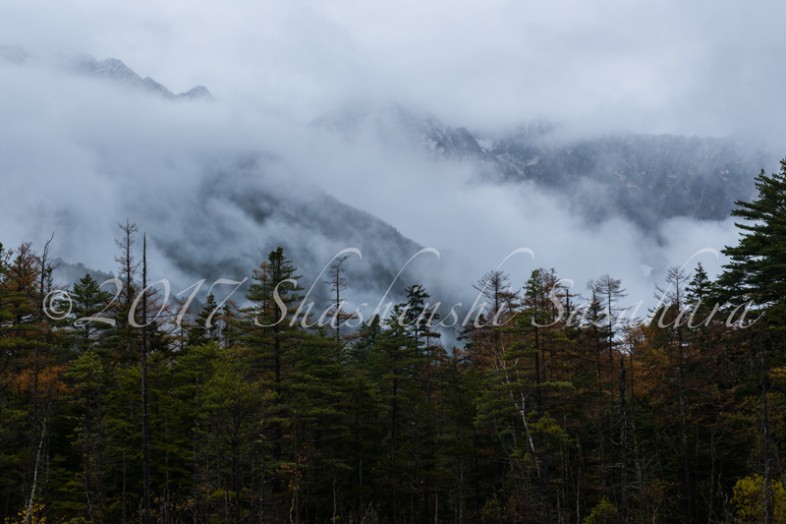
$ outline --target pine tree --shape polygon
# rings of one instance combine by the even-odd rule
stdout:
[[[297,327],[298,304],[302,299],[295,266],[285,255],[283,248],[279,247],[269,253],[268,257],[253,274],[253,283],[248,287],[247,296],[253,307],[246,311],[246,320],[244,326],[246,333],[244,340],[252,350],[253,368],[267,378],[272,386],[270,409],[267,415],[269,422],[268,426],[272,434],[273,461],[272,468],[276,473],[283,459],[283,443],[287,401],[284,388],[285,376],[290,366],[293,348],[297,345],[301,337]],[[278,493],[282,492],[283,486],[281,474],[273,473],[273,492]]]
[[[188,331],[188,345],[199,345],[204,344],[210,341],[219,341],[221,336],[222,328],[222,319],[214,296],[211,292],[207,297],[206,303],[200,312],[195,322]]]
[[[73,306],[74,331],[76,336],[74,342],[76,346],[83,350],[87,349],[98,344],[101,337],[106,334],[109,324],[93,318],[98,316],[107,308],[112,297],[111,293],[102,289],[99,284],[87,273],[77,282],[73,284],[70,295]]]
[[[772,480],[776,475],[772,453],[772,432],[770,406],[771,385],[770,374],[771,367],[783,364],[783,332],[786,327],[786,158],[781,163],[780,172],[767,176],[763,170],[754,180],[758,195],[752,202],[738,201],[732,215],[745,220],[734,224],[742,231],[738,245],[731,247],[727,246],[722,252],[730,258],[718,280],[722,296],[734,304],[750,303],[754,307],[766,312],[764,319],[751,332],[749,339],[751,352],[756,355],[759,379],[761,459],[764,490],[764,520],[768,523],[773,522]]]
[[[699,261],[695,269],[692,277],[686,288],[686,294],[685,299],[687,305],[696,306],[709,297],[712,290],[712,284],[706,271],[701,263]]]
[[[757,196],[752,202],[736,201],[732,216],[741,218],[745,221],[734,223],[742,232],[738,245],[724,248],[723,253],[730,258],[730,262],[724,266],[724,272],[719,279],[721,286],[725,288],[728,296],[738,303],[750,300],[759,305],[782,305],[786,300],[786,158],[781,163],[780,172],[767,176],[763,170],[755,179],[755,186],[758,192]]]

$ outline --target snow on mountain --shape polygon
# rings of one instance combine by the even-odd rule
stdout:
[[[72,67],[74,71],[80,74],[106,79],[134,88],[147,91],[171,100],[184,99],[190,100],[202,98],[206,99],[213,98],[205,86],[196,86],[185,92],[179,94],[175,94],[160,83],[149,77],[143,78],[126,65],[120,59],[112,58],[98,60],[88,55],[80,55],[72,59]]]
[[[205,86],[198,85],[182,93],[175,94],[166,87],[150,77],[142,77],[130,68],[121,60],[114,58],[109,58],[98,60],[89,55],[83,54],[72,57],[43,58],[31,55],[21,47],[0,45],[0,64],[4,63],[19,66],[24,66],[30,63],[60,70],[64,69],[69,72],[104,80],[135,89],[148,92],[170,100],[181,100],[212,99],[212,95]]]
[[[365,105],[337,109],[315,120],[312,124],[332,131],[351,141],[369,137],[385,142],[403,144],[441,159],[477,163],[480,180],[490,184],[516,184],[530,180],[550,192],[567,197],[566,204],[589,220],[595,222],[618,215],[631,220],[646,231],[653,230],[665,220],[680,216],[702,219],[720,220],[727,217],[736,200],[749,198],[753,179],[760,169],[772,163],[768,153],[741,145],[730,139],[625,133],[584,136],[571,135],[549,122],[535,121],[511,131],[492,136],[477,137],[464,127],[455,128],[444,125],[435,117],[412,112],[396,104]]]
[[[570,205],[594,221],[618,214],[630,219],[646,230],[653,229],[665,219],[682,216],[700,219],[722,220],[727,217],[736,200],[749,198],[753,179],[760,169],[770,163],[765,153],[736,143],[728,139],[623,133],[593,137],[549,140],[542,134],[516,132],[496,140],[488,151],[498,164],[498,181],[509,184],[531,179],[547,189],[570,196]]]
[[[274,248],[283,244],[305,276],[312,277],[341,249],[355,246],[363,251],[363,260],[347,266],[351,281],[370,292],[382,292],[412,255],[430,240],[389,210],[381,211],[362,199],[350,197],[351,188],[322,180],[353,169],[350,148],[344,148],[340,142],[360,142],[363,156],[362,175],[346,185],[374,183],[369,174],[379,165],[386,176],[403,186],[421,182],[427,170],[434,170],[428,186],[433,195],[442,187],[462,185],[464,178],[447,180],[457,165],[474,176],[471,198],[488,186],[511,202],[495,200],[489,205],[515,211],[527,206],[524,194],[535,186],[558,197],[546,200],[565,206],[565,213],[584,219],[589,228],[611,217],[621,217],[650,233],[673,216],[719,220],[726,217],[735,200],[750,198],[752,176],[768,164],[766,155],[726,139],[620,133],[591,136],[570,135],[549,122],[535,122],[514,130],[485,136],[461,126],[452,127],[431,116],[394,103],[366,103],[337,109],[313,121],[300,144],[277,145],[280,159],[260,153],[274,144],[246,142],[242,147],[225,149],[209,142],[203,147],[165,148],[159,153],[128,139],[136,132],[98,139],[95,146],[81,139],[78,146],[97,168],[95,179],[102,184],[100,198],[111,195],[110,222],[141,216],[155,227],[150,240],[169,265],[188,278],[244,277]],[[177,95],[150,77],[143,78],[117,58],[99,60],[85,55],[66,61],[67,72],[121,85],[170,100],[209,99],[209,91],[200,85]],[[476,219],[471,207],[450,204],[445,206],[444,228],[460,229]],[[25,67],[30,58],[21,49],[1,47],[0,61]],[[418,157],[398,171],[382,164],[392,157]],[[294,157],[330,159],[330,170],[319,162],[297,163]],[[15,169],[27,172],[36,155],[26,155]],[[402,212],[413,211],[415,204],[406,196],[400,197]],[[372,141],[382,144],[386,155],[375,156],[377,151],[363,146]],[[100,120],[102,129],[115,124],[113,113]],[[62,122],[65,141],[70,143],[70,122]],[[152,177],[149,184],[128,182],[145,176]],[[93,110],[96,101],[88,98],[80,103]],[[413,273],[400,278],[403,284],[413,283]],[[28,149],[35,152],[41,146],[35,138]],[[145,162],[138,162],[138,153],[150,153]],[[341,137],[315,143],[327,134]],[[74,165],[70,171],[81,174],[84,166]],[[415,240],[404,237],[394,226],[400,227]],[[166,121],[174,129],[183,128],[179,123]]]

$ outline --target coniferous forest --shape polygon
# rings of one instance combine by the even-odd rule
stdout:
[[[701,268],[673,268],[655,291],[660,305],[643,320],[619,322],[626,284],[608,275],[598,276],[582,297],[563,286],[557,269],[537,268],[526,282],[514,282],[501,270],[470,276],[455,286],[475,286],[488,305],[483,316],[465,325],[456,344],[446,344],[435,324],[428,289],[414,281],[394,309],[350,329],[352,317],[340,305],[353,288],[337,262],[326,285],[334,297],[333,324],[305,328],[291,321],[303,296],[297,262],[277,248],[255,269],[244,298],[220,303],[211,294],[198,315],[178,319],[149,285],[145,235],[129,222],[118,228],[116,291],[86,275],[68,289],[68,300],[54,289],[49,246],[2,247],[0,260],[0,510],[6,522],[185,523],[219,522],[370,523],[628,523],[786,523],[786,160],[779,173],[758,175],[754,200],[736,203],[740,242],[723,250],[729,263],[715,280]]]

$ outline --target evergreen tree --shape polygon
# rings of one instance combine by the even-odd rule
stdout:
[[[272,434],[270,440],[272,444],[272,490],[278,494],[282,493],[284,485],[281,467],[283,463],[284,427],[286,422],[288,401],[285,389],[286,374],[293,364],[293,349],[299,344],[301,336],[297,327],[302,288],[296,283],[299,277],[293,264],[285,255],[282,247],[272,250],[268,257],[253,274],[253,283],[248,287],[247,298],[252,304],[244,324],[246,334],[244,341],[252,350],[252,366],[271,386],[269,394],[270,404],[266,417],[268,421],[267,427]]]
[[[763,170],[754,180],[758,194],[752,202],[738,201],[732,215],[745,221],[734,224],[741,230],[741,237],[737,246],[727,247],[722,252],[730,258],[718,280],[721,295],[733,304],[749,304],[766,313],[761,322],[754,327],[748,340],[751,354],[756,355],[760,413],[759,436],[761,444],[759,456],[764,489],[763,506],[764,522],[773,522],[773,506],[772,481],[779,473],[776,469],[777,463],[773,457],[773,428],[771,422],[771,368],[784,365],[784,348],[783,333],[786,328],[786,158],[781,163],[780,172],[767,176]]]
[[[204,344],[210,341],[219,341],[221,336],[223,320],[213,294],[212,293],[207,296],[206,304],[205,304],[194,323],[188,331],[188,345],[199,345]]]
[[[720,284],[726,291],[728,297],[734,299],[737,303],[750,300],[759,305],[782,305],[786,300],[786,158],[781,163],[780,172],[767,176],[763,170],[754,180],[758,195],[752,202],[737,201],[731,215],[745,220],[734,224],[741,230],[741,238],[736,246],[727,246],[722,252],[731,259],[724,267],[724,271],[719,280]]]
[[[73,307],[72,315],[74,322],[75,345],[83,350],[93,347],[100,343],[100,338],[107,334],[110,324],[94,319],[109,307],[112,294],[102,289],[99,284],[87,273],[77,282],[72,285],[70,296]]]

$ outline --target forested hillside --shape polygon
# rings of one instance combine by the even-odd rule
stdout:
[[[184,316],[150,283],[145,234],[129,223],[118,229],[116,282],[103,286],[87,275],[64,293],[54,289],[50,247],[25,245],[0,249],[0,512],[8,522],[299,522],[454,522],[589,523],[656,522],[786,522],[786,363],[783,332],[786,324],[786,160],[778,174],[758,176],[755,200],[737,203],[741,242],[724,250],[730,263],[715,281],[701,268],[673,268],[656,291],[660,306],[632,323],[621,318],[626,283],[600,274],[582,298],[561,284],[558,269],[537,268],[527,282],[514,282],[501,270],[469,276],[456,287],[475,287],[486,303],[485,312],[464,323],[458,347],[443,345],[438,322],[461,323],[448,312],[432,310],[427,288],[412,281],[405,298],[385,315],[360,322],[341,306],[353,289],[338,260],[324,285],[336,302],[326,313],[298,309],[304,295],[296,261],[277,248],[255,270],[245,296],[221,303],[211,296],[199,315]]]

